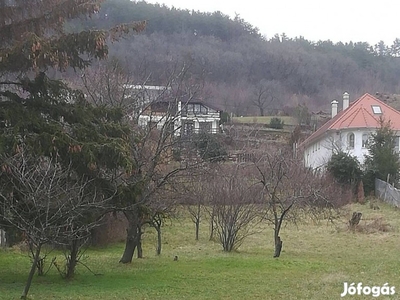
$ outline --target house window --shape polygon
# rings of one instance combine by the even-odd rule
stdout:
[[[362,148],[367,148],[368,144],[369,136],[369,134],[365,133],[363,133],[362,138]]]
[[[203,115],[206,114],[204,115],[208,114],[208,108],[202,105],[200,109],[200,110]]]
[[[371,108],[372,106],[372,110],[374,114],[382,114],[382,111],[380,106],[378,105],[372,105]]]
[[[201,105],[199,104],[194,104],[194,112],[195,114],[199,114],[201,110]]]
[[[349,133],[348,136],[348,148],[353,149],[354,149],[355,139],[354,133]]]

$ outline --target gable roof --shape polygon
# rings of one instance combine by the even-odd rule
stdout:
[[[379,121],[381,117],[386,121],[390,121],[393,130],[400,130],[400,112],[369,94],[367,93],[357,100],[350,104],[348,108],[339,112],[336,116],[331,119],[322,126],[304,141],[300,145],[300,147],[304,147],[319,139],[327,132],[333,130],[339,130],[347,128],[368,128],[375,129],[381,126],[380,125]],[[378,111],[374,112],[373,109],[374,106],[379,107]],[[375,113],[380,111],[382,113]]]
[[[220,112],[224,111],[218,105],[212,104],[211,104],[207,101],[201,98],[195,97],[188,98],[187,96],[182,96],[181,99],[182,105],[193,104],[200,104],[207,107],[219,112]]]
[[[191,101],[188,103],[192,103],[201,104],[218,112],[222,112],[223,111],[218,105],[210,104],[207,102],[200,100],[202,101]]]

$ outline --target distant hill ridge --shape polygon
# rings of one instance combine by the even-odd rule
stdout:
[[[203,93],[209,102],[217,104],[227,111],[239,115],[268,115],[286,106],[307,105],[311,111],[322,110],[329,110],[331,100],[340,98],[345,89],[355,98],[367,93],[392,94],[400,90],[400,59],[400,40],[396,39],[392,45],[386,45],[382,42],[374,46],[364,42],[350,43],[333,43],[329,41],[310,41],[302,37],[289,37],[283,34],[270,37],[263,37],[256,28],[238,16],[233,19],[219,12],[207,13],[171,8],[161,5],[154,5],[142,1],[115,0],[104,2],[98,15],[90,20],[77,20],[67,26],[72,30],[83,27],[90,28],[105,28],[120,23],[143,20],[148,20],[147,29],[142,33],[110,46],[110,57],[115,57],[123,61],[124,67],[134,74],[139,69],[146,74],[150,84],[161,85],[167,81],[165,70],[179,64],[190,65],[189,75],[192,79],[202,83],[204,87]],[[134,78],[145,77],[142,73]]]

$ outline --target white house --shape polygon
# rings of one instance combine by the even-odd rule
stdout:
[[[187,102],[178,100],[174,101],[161,101],[152,103],[143,111],[139,117],[138,122],[140,126],[144,127],[148,126],[152,127],[156,127],[160,129],[168,122],[169,122],[176,136],[187,135],[204,132],[209,133],[216,133],[220,132],[220,110],[199,100],[191,100]]]
[[[129,85],[130,92],[129,95],[133,100],[137,102],[133,109],[131,109],[130,118],[136,121],[142,127],[148,127],[161,129],[167,124],[176,136],[205,132],[210,133],[216,133],[220,132],[220,120],[221,110],[199,99],[191,98],[186,100],[185,96],[175,95],[171,88],[156,86],[143,86]]]
[[[372,134],[380,127],[380,119],[382,118],[385,122],[390,121],[391,127],[397,135],[396,142],[396,150],[399,151],[400,117],[400,112],[369,94],[364,95],[352,103],[349,103],[349,95],[346,91],[343,95],[343,109],[338,113],[338,101],[334,100],[331,102],[332,114],[332,118],[298,146],[304,151],[304,162],[306,167],[310,167],[314,169],[323,168],[327,163],[335,150],[341,150],[358,159],[362,165],[366,156],[364,155],[368,153],[367,142]]]
[[[221,111],[214,107],[199,100],[191,100],[187,103],[181,104],[181,108],[182,106],[180,117],[181,115],[182,135],[189,135],[193,133],[200,133],[204,132],[209,133],[218,133],[220,130],[220,117]]]

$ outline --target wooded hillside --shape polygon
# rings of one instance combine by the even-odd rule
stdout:
[[[204,85],[203,94],[206,99],[227,111],[240,115],[265,115],[283,108],[306,104],[310,110],[329,109],[330,101],[334,99],[340,99],[343,92],[348,91],[352,100],[365,93],[395,94],[400,92],[400,84],[398,79],[400,74],[400,39],[396,39],[392,45],[386,45],[382,42],[376,45],[370,45],[366,42],[334,43],[330,41],[310,41],[302,37],[289,37],[283,34],[267,37],[262,36],[257,28],[248,23],[238,15],[233,19],[219,12],[208,13],[170,8],[165,6],[125,0],[109,0],[103,4],[99,13],[89,21],[75,21],[69,25],[71,30],[86,28],[108,28],[120,23],[142,20],[147,20],[147,28],[142,34],[133,36],[110,47],[110,56],[118,58],[138,84],[143,83],[161,85],[167,80],[166,69],[181,64],[190,65],[190,78]]]

